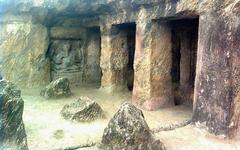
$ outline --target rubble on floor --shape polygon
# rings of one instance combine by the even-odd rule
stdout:
[[[69,80],[66,78],[60,78],[56,80],[51,82],[51,83],[42,90],[41,91],[40,95],[47,99],[54,98],[67,97],[71,95],[72,93],[71,94],[70,84]]]
[[[65,105],[62,110],[61,113],[62,117],[66,119],[66,120],[70,120],[80,122],[88,122],[93,121],[104,116],[103,110],[102,109],[100,105],[96,102],[87,97],[80,97],[78,100],[70,104]]]

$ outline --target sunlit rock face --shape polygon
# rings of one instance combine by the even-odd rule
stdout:
[[[24,103],[23,99],[21,97],[21,91],[13,84],[12,83],[5,80],[0,80],[0,149],[7,149],[24,150],[28,150],[27,143],[26,135],[24,125],[22,118],[23,113]]]
[[[106,149],[128,149],[145,150],[152,149],[157,150],[157,149],[161,150],[161,144],[157,142],[153,142],[153,139],[149,128],[144,118],[142,111],[138,109],[134,106],[131,104],[127,103],[123,103],[118,111],[113,117],[108,124],[108,125],[105,129],[102,138],[102,146]]]
[[[103,117],[104,116],[103,111],[100,105],[96,102],[87,97],[80,97],[79,99],[74,102],[70,104],[65,105],[62,110],[61,113],[62,117],[67,120],[79,122],[90,122]]]
[[[0,68],[1,72],[5,79],[9,80],[13,82],[17,85],[21,87],[37,87],[45,85],[49,82],[49,60],[45,56],[48,46],[48,37],[47,28],[40,24],[33,24],[31,21],[31,16],[22,16],[24,17],[8,15],[0,21],[1,22],[0,26],[1,30],[0,35],[1,40],[0,45]]]

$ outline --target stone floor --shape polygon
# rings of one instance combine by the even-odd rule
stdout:
[[[60,149],[88,143],[99,143],[104,129],[106,127],[109,120],[118,109],[120,104],[131,99],[131,92],[121,93],[114,93],[110,94],[91,86],[92,87],[78,88],[72,90],[74,94],[72,97],[63,99],[51,100],[46,100],[39,96],[40,89],[23,90],[22,95],[25,102],[24,119],[26,130],[28,137],[28,145],[30,150],[47,150]],[[193,150],[197,149],[202,150],[229,150],[240,149],[240,143],[232,141],[224,141],[213,136],[207,133],[205,130],[196,128],[190,125],[171,131],[163,131],[155,134],[156,138],[160,139],[168,149],[175,150]],[[106,117],[95,121],[91,123],[72,123],[61,118],[60,113],[61,110],[64,105],[70,103],[81,96],[87,96],[93,99],[99,103],[105,111]],[[173,108],[163,109],[153,112],[143,111],[146,121],[151,129],[163,128],[184,122],[190,119],[192,110],[186,106],[177,106]]]

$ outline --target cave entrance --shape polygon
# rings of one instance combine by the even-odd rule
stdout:
[[[198,31],[199,19],[197,18],[190,18],[192,19],[188,19],[170,20],[169,22],[171,27],[172,39],[172,66],[171,73],[173,86],[174,96],[174,100],[176,105],[183,104],[190,104],[192,107],[193,101],[194,85],[195,81],[196,67],[197,54],[198,40]]]
[[[123,81],[124,85],[126,82],[127,86],[127,88],[130,92],[131,91],[133,90],[134,74],[134,62],[135,48],[136,30],[136,23],[126,23],[122,24],[114,25],[114,29],[117,29],[114,31],[117,31],[118,37],[121,40],[116,40],[117,43],[116,44],[118,48],[118,51],[126,51],[124,52],[120,52],[122,56],[120,56],[123,62],[122,63],[124,64],[123,69]]]

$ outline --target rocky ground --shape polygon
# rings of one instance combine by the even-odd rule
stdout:
[[[87,144],[92,145],[90,144],[100,143],[102,138],[103,132],[112,116],[116,113],[121,104],[125,101],[129,101],[131,96],[131,92],[125,93],[121,93],[109,94],[92,86],[90,87],[72,89],[73,94],[71,97],[67,98],[48,100],[44,99],[39,95],[40,89],[22,90],[22,96],[25,102],[24,114],[23,117],[26,129],[28,141],[29,150],[49,150],[62,149]],[[155,133],[154,136],[163,142],[167,149],[171,149],[178,150],[182,149],[187,150],[205,149],[214,150],[228,150],[240,149],[240,143],[232,141],[224,141],[208,134],[205,130],[201,130],[189,125],[188,126],[170,131],[163,131]],[[99,103],[103,109],[105,114],[105,118],[99,119],[90,123],[73,123],[65,120],[61,117],[60,113],[63,106],[76,100],[81,96],[87,96]],[[187,121],[190,120],[192,112],[190,108],[186,106],[176,106],[176,107],[152,112],[142,111],[151,130],[157,131],[157,129],[168,130],[172,127],[183,124]],[[96,149],[96,147],[84,148],[82,149]]]

